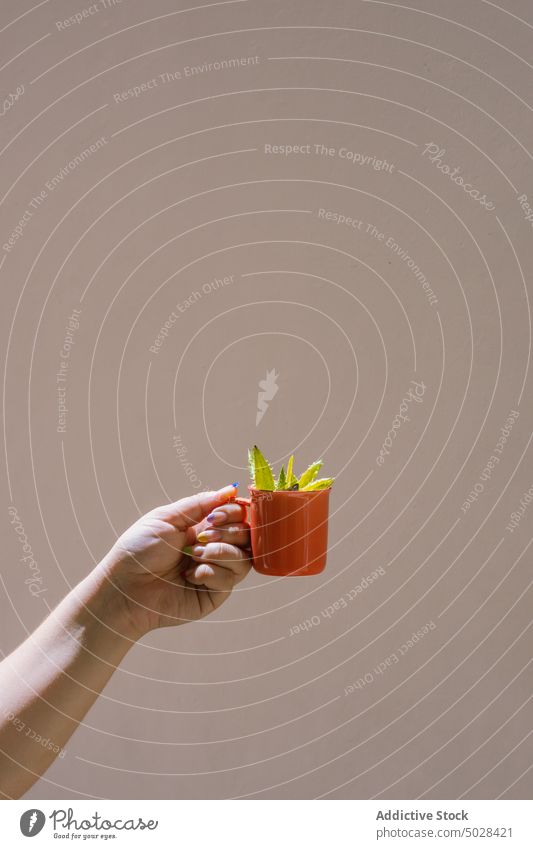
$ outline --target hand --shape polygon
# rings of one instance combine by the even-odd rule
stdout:
[[[119,538],[100,566],[116,590],[114,604],[119,606],[119,616],[113,611],[115,621],[119,621],[127,632],[137,638],[155,628],[181,624],[204,617],[220,606],[229,596],[234,586],[246,576],[251,566],[248,550],[250,542],[244,507],[227,501],[237,493],[232,485],[215,492],[204,492],[155,509],[139,519]]]

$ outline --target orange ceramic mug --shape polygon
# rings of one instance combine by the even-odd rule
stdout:
[[[318,574],[324,570],[327,557],[329,502],[330,489],[311,491],[265,491],[249,486],[250,499],[236,497],[231,500],[248,507],[254,569],[260,573],[275,576],[301,576]]]

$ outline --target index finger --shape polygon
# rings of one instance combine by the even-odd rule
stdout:
[[[237,484],[231,484],[216,491],[202,492],[179,500],[173,503],[156,508],[152,514],[174,525],[179,529],[184,530],[198,523],[209,514],[218,509],[237,493]]]

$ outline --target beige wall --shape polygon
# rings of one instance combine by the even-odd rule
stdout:
[[[531,518],[532,426],[529,311],[533,191],[530,143],[531,7],[526,0],[426,2],[400,7],[393,3],[245,0],[190,10],[194,2],[35,3],[2,9],[3,92],[17,94],[1,118],[3,198],[0,210],[6,415],[3,485],[2,652],[9,652],[143,510],[193,490],[245,479],[246,446],[256,441],[278,464],[295,447],[302,464],[322,455],[337,481],[333,490],[329,566],[321,577],[271,581],[254,573],[217,615],[199,624],[150,635],[132,651],[53,768],[27,795],[33,798],[333,797],[338,798],[528,798],[532,791],[530,720]],[[256,426],[258,383],[275,368],[278,392]],[[9,507],[15,508],[38,567],[24,562]],[[64,20],[85,8],[87,16],[67,27]]]

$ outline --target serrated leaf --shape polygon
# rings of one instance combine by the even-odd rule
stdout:
[[[255,483],[255,466],[254,453],[252,448],[248,448],[248,460],[251,483]]]
[[[286,488],[291,490],[298,489],[298,480],[293,471],[294,455],[291,455],[289,459],[287,467],[286,480]]]
[[[300,491],[313,491],[325,489],[330,488],[334,482],[334,478],[323,478],[321,479],[315,480],[310,483],[304,487],[300,487]]]
[[[286,486],[286,476],[284,466],[282,465],[276,484],[276,490],[284,490]]]
[[[271,467],[257,446],[255,444],[251,451],[252,457],[250,464],[251,468],[253,462],[253,483],[255,488],[259,490],[264,490],[271,491],[275,489],[275,483]]]
[[[291,455],[288,462],[287,467],[286,479],[289,481],[293,475],[293,473],[294,455]]]
[[[299,486],[300,490],[305,487],[315,479],[319,471],[323,464],[323,461],[316,461],[308,467],[300,477],[299,482]]]

